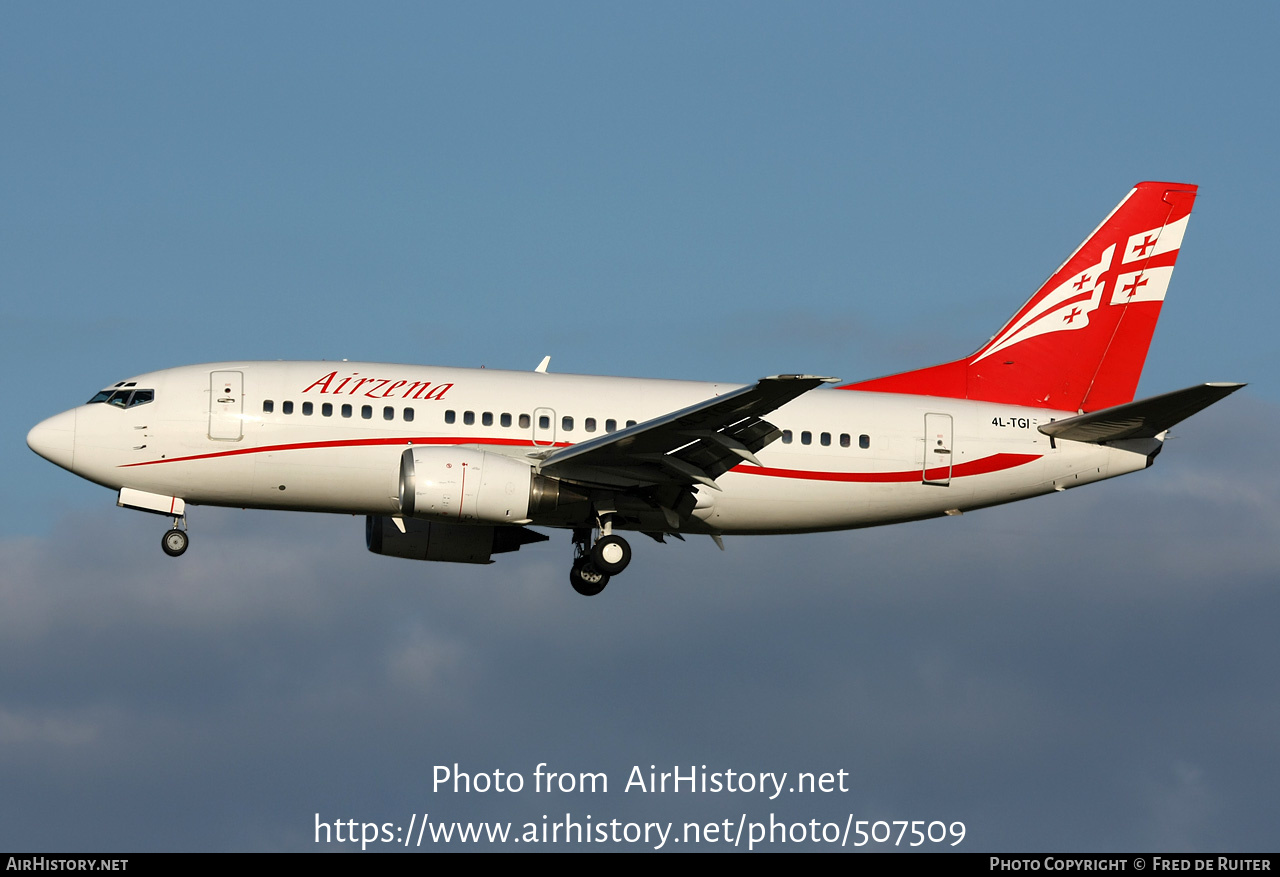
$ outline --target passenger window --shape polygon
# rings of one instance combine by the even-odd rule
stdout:
[[[463,419],[464,425],[473,425],[475,422],[475,413],[472,411],[465,411],[463,415]]]
[[[519,427],[523,429],[529,429],[531,422],[530,415],[521,413],[519,416]]]
[[[868,449],[870,446],[870,440],[868,435],[864,434],[859,436],[859,447],[863,449]]]
[[[493,426],[493,414],[490,412],[484,412],[482,415],[482,425],[487,426]]]
[[[361,418],[367,420],[372,418],[372,406],[368,405],[364,405],[361,409]]]
[[[353,413],[353,409],[352,405],[348,404],[343,404],[341,408],[341,416],[344,418],[351,418]]]
[[[264,400],[263,405],[263,413],[273,413],[274,408],[274,404],[273,400]]]
[[[305,416],[311,416],[313,413],[313,403],[309,401],[302,403],[302,414]]]
[[[804,445],[810,445],[812,442],[812,436],[811,432],[807,431],[803,431],[801,434],[801,443]]]
[[[451,424],[455,423],[456,417],[456,412],[452,410],[446,410],[444,418],[446,424]]]
[[[509,428],[512,424],[512,417],[510,413],[503,412],[500,417],[500,425],[505,428]]]
[[[791,430],[784,430],[782,433],[782,437],[781,439],[784,444],[791,444],[793,439],[793,434]]]
[[[616,420],[612,419],[607,419],[605,423],[605,430],[608,434],[617,431],[617,424]]]
[[[294,406],[292,401],[286,401],[282,403],[282,413],[286,415],[292,415]]]
[[[540,429],[549,429],[551,425],[551,421],[549,415],[540,415],[538,423]]]
[[[390,421],[394,419],[395,412],[393,407],[389,406],[385,407],[384,406],[383,417],[385,421]]]
[[[589,433],[595,432],[597,427],[595,418],[589,418],[584,419],[584,428]]]
[[[567,432],[573,430],[574,424],[574,419],[570,416],[564,416],[562,419],[562,429]]]
[[[634,426],[638,423],[634,420],[629,420],[627,421],[626,422],[626,427],[629,428]]]
[[[333,407],[331,403],[323,403],[321,408],[322,416],[327,417],[332,416],[333,411]]]
[[[831,434],[827,432],[823,432],[820,436],[820,444],[825,447],[830,446],[831,442]]]
[[[851,439],[849,434],[840,434],[840,446],[843,448],[849,448],[851,444]]]
[[[413,408],[404,408],[403,411],[403,418],[405,422],[412,422],[414,419],[415,413]]]

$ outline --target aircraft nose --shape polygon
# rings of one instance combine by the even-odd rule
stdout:
[[[65,469],[72,470],[74,459],[74,442],[76,419],[76,413],[74,409],[56,415],[43,421],[30,430],[27,436],[27,444],[35,452],[44,458]]]

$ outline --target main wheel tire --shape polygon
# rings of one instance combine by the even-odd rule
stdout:
[[[187,549],[189,541],[187,534],[183,531],[175,528],[166,532],[162,538],[162,549],[168,556],[175,557],[181,556]]]
[[[606,535],[597,540],[591,551],[591,563],[597,570],[610,576],[619,574],[625,570],[631,559],[631,549],[626,540],[619,536],[613,535]]]
[[[605,589],[611,577],[599,571],[589,562],[581,561],[576,563],[571,567],[570,578],[571,584],[576,592],[584,596],[595,596]]]

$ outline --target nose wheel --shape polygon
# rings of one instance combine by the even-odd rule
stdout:
[[[173,527],[162,536],[162,549],[167,556],[174,557],[179,557],[188,549],[189,538],[185,530],[185,520],[175,518]],[[177,528],[180,521],[183,525],[184,529]]]

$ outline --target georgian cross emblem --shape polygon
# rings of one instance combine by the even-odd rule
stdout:
[[[1148,280],[1144,278],[1141,273],[1137,274],[1131,283],[1125,285],[1122,290],[1128,298],[1132,298],[1137,292],[1139,288],[1148,284]]]
[[[1155,246],[1157,240],[1150,235],[1144,235],[1144,241],[1139,245],[1134,245],[1133,250],[1139,258],[1145,256],[1147,250]]]

